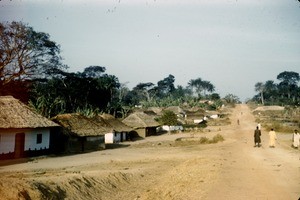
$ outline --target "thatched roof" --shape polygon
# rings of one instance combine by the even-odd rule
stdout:
[[[186,112],[178,106],[171,106],[164,109],[165,110],[166,110],[174,112],[176,114],[183,114]]]
[[[127,117],[121,122],[125,123],[128,126],[135,128],[142,128],[151,127],[155,127],[159,126],[159,123],[154,120],[154,118],[142,112],[136,112],[134,113],[133,113]]]
[[[105,123],[103,119],[93,118],[88,118],[82,115],[75,113],[71,113],[73,114],[62,114],[58,115],[52,119],[55,122],[59,124],[63,127],[64,127],[64,133],[68,135],[83,137],[86,136],[97,136],[112,132],[112,130],[111,126],[106,123]]]
[[[196,119],[202,119],[206,114],[205,110],[198,108],[193,108],[189,110],[185,110],[186,115],[186,119],[190,120],[193,119],[191,120]]]
[[[124,123],[117,119],[113,116],[109,114],[103,114],[99,116],[99,117],[103,118],[105,122],[111,126],[116,132],[129,132],[133,129],[132,128],[124,124]]]
[[[146,110],[149,111],[151,111],[157,115],[161,115],[162,113],[162,108],[158,107],[150,107]],[[143,111],[146,113],[148,112]]]
[[[0,96],[0,128],[4,129],[13,128],[32,128],[53,127],[58,126],[57,124],[46,118],[37,113],[32,109],[20,101],[16,99],[11,96]]]

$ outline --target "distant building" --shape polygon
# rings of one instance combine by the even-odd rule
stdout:
[[[106,121],[104,122],[110,125],[112,129],[112,132],[108,133],[105,134],[105,143],[108,144],[117,143],[125,141],[130,139],[129,136],[129,132],[132,131],[132,128],[124,124],[124,123],[117,119],[113,116],[109,114],[103,114],[97,117]]]
[[[56,145],[59,146],[60,150],[64,152],[76,153],[97,150],[105,149],[105,134],[113,131],[110,125],[101,120],[94,118],[88,118],[80,114],[74,113],[69,114],[61,114],[51,119],[55,122],[62,126],[61,135],[57,138]]]
[[[133,131],[130,132],[131,136],[134,137],[138,136],[144,138],[148,136],[154,135],[158,134],[156,132],[156,128],[161,125],[160,124],[154,120],[154,118],[148,115],[143,112],[136,112],[131,114],[122,121],[122,122],[128,126],[133,128]]]

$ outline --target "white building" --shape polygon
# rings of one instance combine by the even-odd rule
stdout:
[[[50,128],[58,126],[57,124],[38,114],[21,102],[11,96],[0,96],[0,159],[12,158],[16,158],[23,157],[29,155],[36,155],[40,152],[41,153],[47,152],[50,147]]]

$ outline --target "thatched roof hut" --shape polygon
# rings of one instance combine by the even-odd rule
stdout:
[[[142,112],[137,112],[133,113],[127,117],[121,122],[125,123],[128,126],[135,128],[139,128],[154,127],[158,127],[160,124],[154,120],[154,118]]]
[[[129,132],[133,129],[128,126],[124,124],[124,123],[117,119],[113,116],[109,114],[105,114],[105,113],[99,116],[99,117],[103,118],[105,122],[111,126],[116,132]]]
[[[150,107],[145,111],[144,111],[147,115],[149,111],[150,112],[153,112],[148,114],[153,115],[152,113],[154,113],[156,115],[161,115],[162,113],[162,111],[163,109],[159,107]]]
[[[36,128],[53,127],[58,126],[57,124],[50,120],[44,117],[37,113],[32,109],[28,106],[24,104],[20,101],[16,99],[11,96],[0,96],[0,128],[2,129],[17,128]]]
[[[95,136],[104,135],[107,133],[111,132],[112,130],[111,126],[109,125],[103,120],[96,118],[88,118],[82,115],[76,113],[72,113],[70,114],[62,114],[55,116],[57,117],[52,118],[53,121],[61,125],[64,129],[63,133],[67,135],[74,136],[84,137],[87,136]]]
[[[171,106],[164,109],[165,110],[172,111],[173,112],[177,115],[181,114],[185,114],[185,111],[181,108],[178,106]]]

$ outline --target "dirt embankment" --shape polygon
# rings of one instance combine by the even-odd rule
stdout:
[[[219,127],[216,131],[193,134],[194,139],[205,137],[211,138],[220,133],[226,140],[215,144],[203,144],[191,142],[176,143],[176,139],[190,137],[190,133],[185,133],[150,137],[145,140],[124,144],[126,147],[64,157],[49,157],[37,159],[30,162],[0,167],[0,199],[145,199],[221,199],[298,199],[300,195],[300,162],[299,151],[289,148],[287,138],[279,135],[278,143],[275,149],[268,148],[268,138],[267,131],[263,130],[262,141],[262,148],[253,148],[253,133],[255,126],[254,118],[246,105],[238,105],[233,111],[231,117],[231,125]],[[240,125],[236,124],[239,118]]]

